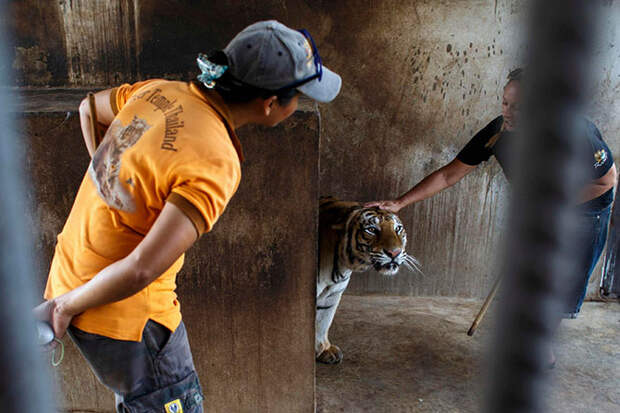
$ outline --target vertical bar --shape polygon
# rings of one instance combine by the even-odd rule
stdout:
[[[6,86],[13,84],[7,71],[9,39],[5,25],[6,19],[0,19],[0,109],[0,190],[0,354],[0,403],[3,411],[26,412],[52,412],[53,408],[48,371],[44,365],[36,345],[36,332],[31,310],[35,303],[32,260],[30,253],[33,249],[29,237],[29,230],[24,219],[26,182],[24,178],[22,148],[19,147],[15,132],[14,114],[11,109],[14,101]],[[0,1],[0,13],[7,13],[5,1]]]
[[[492,369],[486,411],[494,413],[527,412],[546,412],[544,391],[548,383],[547,363],[552,337],[561,317],[564,285],[568,285],[579,264],[577,216],[575,207],[579,191],[586,182],[586,175],[579,161],[579,139],[583,139],[577,126],[577,119],[582,113],[592,61],[592,42],[595,31],[596,1],[580,0],[546,0],[531,2],[528,45],[529,53],[525,76],[522,104],[522,128],[517,137],[516,160],[520,173],[514,180],[514,199],[511,207],[510,226],[504,263],[505,297],[502,304],[494,348],[496,355]]]

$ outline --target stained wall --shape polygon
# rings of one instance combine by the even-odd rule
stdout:
[[[24,86],[104,87],[154,76],[188,79],[195,73],[193,60],[198,52],[223,47],[234,34],[256,20],[275,18],[293,27],[306,27],[313,35],[326,65],[342,75],[344,83],[341,95],[331,104],[321,106],[320,193],[346,199],[367,200],[396,197],[432,171],[453,159],[470,137],[500,112],[500,97],[507,72],[523,63],[526,50],[524,37],[525,0],[381,0],[305,1],[297,0],[231,1],[223,2],[201,1],[126,0],[106,2],[92,0],[48,2],[11,1],[15,18],[10,21],[17,33],[12,64],[17,84]],[[493,160],[481,166],[452,189],[401,211],[410,238],[410,251],[422,262],[425,276],[403,273],[390,280],[373,273],[358,275],[351,283],[348,292],[483,297],[495,277],[507,206],[507,184],[497,164]],[[600,128],[615,156],[620,156],[620,119],[615,114],[620,108],[619,23],[620,3],[606,0],[598,50],[600,61],[588,114]],[[596,275],[592,280],[591,296],[599,282]]]

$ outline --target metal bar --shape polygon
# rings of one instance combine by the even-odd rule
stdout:
[[[516,140],[515,161],[521,168],[513,183],[513,198],[503,271],[503,287],[506,291],[499,310],[499,319],[494,348],[496,355],[491,371],[486,411],[494,413],[526,412],[531,413],[547,411],[544,390],[548,384],[548,358],[553,334],[560,320],[565,285],[569,285],[579,262],[577,216],[575,207],[579,191],[587,181],[579,159],[579,133],[575,123],[583,108],[592,61],[592,44],[595,25],[597,2],[584,0],[546,0],[531,2],[528,45],[529,53],[522,100],[522,127]]]
[[[15,101],[7,87],[0,87],[0,189],[0,324],[1,328],[0,359],[0,403],[3,411],[52,413],[54,406],[51,395],[49,374],[36,345],[35,323],[31,311],[35,303],[32,258],[30,253],[33,249],[30,239],[30,231],[24,218],[26,185],[23,170],[23,148],[19,147],[15,132],[14,115],[10,109]],[[4,63],[8,60],[8,37],[5,25],[6,19],[0,19],[0,61]],[[10,65],[0,64],[0,85],[13,85],[6,70]],[[6,15],[6,3],[0,0],[0,13]]]

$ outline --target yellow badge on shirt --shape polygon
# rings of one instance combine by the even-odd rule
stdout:
[[[607,159],[607,152],[603,149],[601,149],[594,154],[595,162],[594,166],[596,168],[604,164]]]
[[[180,399],[176,399],[164,405],[166,413],[183,413],[183,410],[182,405]]]

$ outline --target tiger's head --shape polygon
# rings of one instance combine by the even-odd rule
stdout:
[[[363,271],[372,267],[381,274],[389,276],[396,274],[402,264],[413,270],[418,268],[418,263],[416,259],[405,252],[407,241],[406,232],[399,218],[393,213],[375,207],[358,209],[351,212],[343,229],[344,238],[341,247],[340,255],[350,264],[353,271]]]

